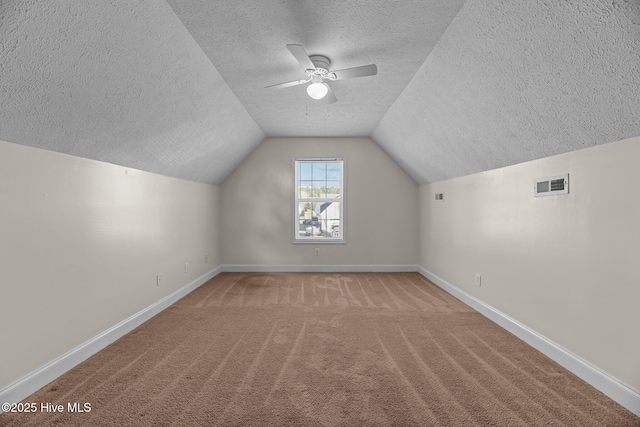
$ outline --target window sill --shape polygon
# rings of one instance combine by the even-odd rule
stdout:
[[[346,244],[346,241],[343,239],[337,240],[339,239],[333,240],[322,240],[316,239],[318,240],[308,239],[297,239],[292,241],[293,244],[302,244],[323,245],[327,245]]]

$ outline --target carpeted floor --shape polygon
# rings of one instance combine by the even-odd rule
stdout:
[[[519,426],[640,426],[640,419],[535,350],[427,281],[417,273],[357,273],[353,274],[291,273],[274,274],[222,273],[135,330],[23,401],[65,405],[65,413],[0,414],[0,425],[129,426],[165,425],[286,426]],[[91,412],[67,413],[67,402],[89,403]]]

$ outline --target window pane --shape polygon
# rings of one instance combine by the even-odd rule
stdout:
[[[339,197],[340,193],[340,181],[327,181],[327,189],[326,193],[328,198],[334,198]]]
[[[340,238],[341,236],[340,202],[326,202],[321,204],[318,210],[320,211],[320,220],[322,227],[322,236],[329,238]]]
[[[340,202],[308,203],[302,202],[298,204],[298,237],[309,238],[340,238],[342,232],[341,228],[340,207]]]
[[[342,238],[342,230],[340,224],[340,220],[332,220],[334,221],[330,221],[329,229],[329,233],[332,238]]]
[[[326,165],[326,171],[327,169],[326,175],[328,180],[340,180],[340,163],[338,162],[328,162]]]
[[[313,185],[312,181],[300,181],[299,190],[299,198],[309,198],[313,197],[312,194],[312,189]]]
[[[298,222],[298,237],[309,237],[318,236],[321,234],[319,217],[315,209],[317,203],[306,203],[302,202],[298,204],[298,211],[299,215]]]
[[[326,182],[324,181],[313,181],[313,197],[321,198],[325,198],[326,196],[326,192],[325,188]]]
[[[299,174],[298,179],[302,181],[303,180],[311,180],[312,178],[312,164],[308,162],[300,162],[299,164],[298,162],[299,168]]]
[[[312,173],[313,173],[312,179],[315,181],[322,181],[326,180],[326,167],[327,163],[325,162],[314,162],[313,165],[312,163],[313,167]]]

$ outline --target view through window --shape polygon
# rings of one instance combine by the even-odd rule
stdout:
[[[300,242],[308,241],[319,242],[344,242],[344,217],[343,212],[344,206],[343,187],[344,159],[295,159],[295,211],[294,240]]]

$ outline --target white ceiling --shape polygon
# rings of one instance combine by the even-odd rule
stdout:
[[[418,183],[432,182],[492,169],[640,135],[640,1],[558,0],[533,1],[521,0],[468,0],[413,79],[373,133],[373,138]]]
[[[201,182],[220,184],[266,136],[371,136],[418,183],[436,181],[640,135],[640,2],[636,0],[547,0],[543,2],[495,0],[368,0],[282,0],[273,2],[201,0],[85,0],[81,1],[7,0],[0,2],[0,139]],[[329,56],[333,70],[374,63],[379,67],[376,76],[330,83],[340,101],[330,105],[308,99],[303,86],[281,89],[262,89],[267,85],[303,78],[305,74],[286,48],[287,43],[303,44],[308,53]]]
[[[265,136],[165,1],[86,0],[78,1],[17,0],[0,2],[0,139],[190,180],[220,184]]]
[[[266,1],[245,0],[225,1],[195,0],[168,0],[169,4],[255,121],[268,136],[369,136],[422,64],[462,5],[465,0],[410,0],[400,1],[378,0],[312,0]],[[330,59],[334,70],[375,63],[379,73],[375,76],[334,82],[330,84],[339,102],[330,105],[312,100],[306,94],[305,85],[282,89],[264,89],[264,86],[306,78],[306,74],[285,46],[290,43],[303,45],[309,55],[324,55]]]

